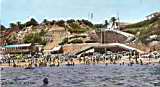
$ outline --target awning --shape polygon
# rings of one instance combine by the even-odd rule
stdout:
[[[61,46],[57,46],[59,47],[55,47],[50,51],[58,51],[63,47]]]
[[[30,44],[19,44],[13,45],[9,45],[3,46],[6,48],[10,48],[23,47],[27,47],[31,46],[31,42]]]

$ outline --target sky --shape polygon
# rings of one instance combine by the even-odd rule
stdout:
[[[108,20],[113,16],[119,16],[120,20],[120,21],[134,23],[145,19],[145,16],[157,11],[160,11],[160,0],[0,0],[0,20],[2,25],[9,26],[9,23],[17,23],[15,22],[20,21],[23,23],[27,21],[32,17],[36,19],[39,23],[43,21],[43,19],[53,20],[58,20],[65,19],[63,20],[72,19],[86,19],[91,21],[94,23],[103,23],[105,19],[109,19]],[[93,13],[93,17],[92,19],[88,16],[92,13]]]

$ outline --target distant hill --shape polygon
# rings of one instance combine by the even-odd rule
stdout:
[[[133,24],[126,25],[122,30],[126,32],[131,33],[137,36],[139,39],[140,40],[144,43],[148,43],[147,39],[151,36],[154,35],[156,35],[158,40],[160,40],[158,38],[160,34],[160,15],[158,15],[156,16],[151,18],[137,23]]]
[[[14,23],[10,23],[10,27],[8,28],[4,27],[6,26],[1,25],[1,30],[0,41],[1,45],[11,44],[26,43],[38,43],[44,45],[46,49],[50,49],[54,47],[59,45],[63,40],[66,36],[66,35],[68,36],[76,34],[79,34],[86,33],[94,29],[94,26],[90,21],[82,19],[83,20],[77,20],[71,19],[66,21],[62,20],[60,20],[54,21],[56,20],[49,21],[45,19],[44,20],[42,23],[38,23],[33,17],[31,20],[25,23],[21,24],[21,22]]]
[[[21,22],[14,23],[10,23],[10,28],[6,28],[5,26],[1,25],[1,31],[0,40],[0,44],[5,45],[2,43],[8,44],[27,43],[37,43],[45,45],[46,50],[47,49],[50,49],[60,44],[71,43],[94,42],[92,41],[91,40],[90,42],[86,34],[87,34],[93,30],[98,30],[102,28],[105,28],[109,26],[109,21],[108,23],[106,19],[104,24],[94,24],[91,22],[87,20],[81,19],[83,20],[76,20],[72,19],[64,21],[65,20],[53,20],[51,21],[44,19],[42,23],[38,23],[33,17],[30,21],[26,21],[28,22],[22,24]],[[133,34],[138,37],[138,41],[141,42],[143,43],[141,44],[147,44],[153,41],[159,41],[160,43],[160,13],[155,13],[150,16],[152,17],[148,19],[137,23],[131,24],[122,22],[120,23],[120,27],[122,31],[127,32]],[[84,38],[83,34],[85,34],[86,35]],[[72,36],[73,37],[68,37],[68,36]],[[81,35],[82,33],[82,36],[78,36]],[[67,39],[66,37],[67,34]]]

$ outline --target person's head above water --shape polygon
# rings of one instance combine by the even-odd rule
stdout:
[[[44,78],[43,80],[43,84],[46,85],[49,83],[48,78]]]

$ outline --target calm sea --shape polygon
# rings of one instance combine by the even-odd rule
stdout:
[[[108,66],[102,65],[82,65],[68,66],[52,67],[48,67],[36,68],[31,70],[27,70],[22,68],[4,68],[1,72],[1,87],[43,87],[43,79],[47,77],[49,81],[49,83],[47,87],[160,87],[160,65],[135,65],[131,66],[125,65],[121,65],[121,66],[117,64],[118,65],[106,65]]]

